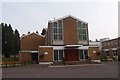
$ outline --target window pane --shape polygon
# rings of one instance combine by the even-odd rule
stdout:
[[[58,60],[58,50],[54,50],[54,60]]]
[[[86,29],[78,29],[78,34],[86,34]]]
[[[86,28],[86,23],[85,25],[84,23],[82,28]]]
[[[54,34],[54,40],[57,40],[58,39],[57,36],[58,38],[57,34]]]
[[[63,50],[59,50],[59,60],[62,60],[63,56]]]
[[[84,36],[83,34],[83,40],[86,40],[87,39],[85,34]]]
[[[78,34],[81,34],[81,29],[78,29]]]
[[[57,28],[54,28],[54,33],[57,33]]]
[[[83,50],[80,50],[80,59],[83,59]]]
[[[84,50],[85,59],[88,59],[88,50]]]
[[[62,40],[62,34],[59,34],[59,40]]]
[[[62,28],[58,28],[58,33],[62,33]]]
[[[57,22],[54,22],[54,27],[57,27]]]
[[[78,28],[81,28],[81,22],[78,22]]]
[[[81,34],[80,36],[79,34],[79,40],[82,40],[83,39]]]
[[[58,27],[62,27],[62,21],[60,19],[58,22]]]
[[[82,29],[82,34],[86,34],[86,29]]]

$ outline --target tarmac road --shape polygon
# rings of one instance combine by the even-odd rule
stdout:
[[[118,76],[118,63],[116,62],[104,62],[106,63],[98,64],[88,64],[84,65],[86,64],[77,65],[61,66],[42,66],[38,64],[29,65],[18,67],[3,68],[2,71],[2,77],[5,78],[117,78]]]

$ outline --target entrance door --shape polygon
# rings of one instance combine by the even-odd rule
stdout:
[[[66,49],[65,54],[66,61],[77,61],[78,59],[78,55],[76,50],[67,50]]]
[[[38,53],[31,53],[31,58],[33,62],[38,63]]]

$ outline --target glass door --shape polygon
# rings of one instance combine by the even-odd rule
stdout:
[[[82,61],[88,59],[88,50],[80,50],[80,60]]]

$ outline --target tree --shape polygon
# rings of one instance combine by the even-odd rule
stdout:
[[[14,49],[12,48],[14,48],[13,41],[13,31],[11,25],[9,23],[9,27],[5,22],[5,26],[3,23],[1,23],[2,27],[2,52],[5,57],[10,57],[10,54],[12,54]]]
[[[41,35],[45,35],[46,33],[46,29],[44,27],[41,34]]]
[[[98,42],[97,38],[96,41],[97,42]]]
[[[13,30],[10,24],[8,25],[5,23],[6,24],[2,23],[0,24],[2,27],[2,54],[6,57],[10,57],[10,55],[16,54],[18,51],[19,46],[20,48],[20,40],[19,33],[16,29],[15,32]]]
[[[37,34],[40,34],[38,33],[40,32],[36,31]]]
[[[16,55],[20,50],[20,35],[17,29],[15,29],[14,36],[14,57],[16,57]]]
[[[92,42],[92,40],[89,40],[89,42]]]
[[[28,34],[30,34],[30,31],[28,31]]]

